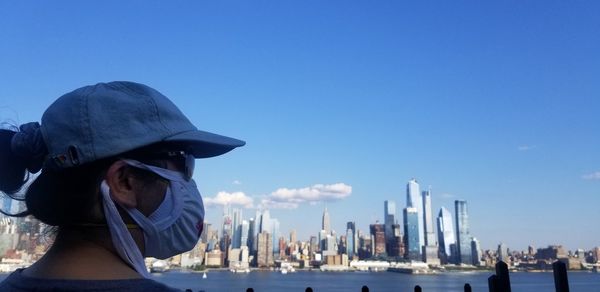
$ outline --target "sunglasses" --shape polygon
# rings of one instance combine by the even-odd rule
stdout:
[[[195,157],[192,155],[183,151],[163,151],[165,152],[145,153],[143,156],[144,159],[159,160],[169,160],[174,162],[180,172],[183,172],[187,181],[191,180],[194,172],[195,164]]]

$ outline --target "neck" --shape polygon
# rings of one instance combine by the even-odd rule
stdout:
[[[127,279],[142,278],[138,273],[121,259],[114,248],[108,228],[104,227],[62,227],[58,233],[55,242],[45,255],[38,261],[23,272],[25,276],[36,277],[34,278],[96,280],[121,279]],[[138,232],[131,230],[134,238],[141,236]]]

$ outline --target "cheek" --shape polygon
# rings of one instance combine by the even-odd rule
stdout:
[[[167,188],[167,184],[162,183],[158,183],[151,186],[147,187],[141,195],[140,193],[139,199],[138,210],[147,217],[154,212],[160,205],[164,200]]]

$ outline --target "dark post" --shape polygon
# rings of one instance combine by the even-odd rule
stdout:
[[[497,276],[495,275],[493,275],[488,278],[488,282],[489,292],[499,292],[501,291],[497,288],[498,284]]]
[[[556,292],[569,292],[569,288],[568,281],[566,264],[565,263],[560,261],[557,261],[553,263],[553,270],[555,286]]]
[[[497,287],[498,289],[499,290],[495,292],[511,292],[510,279],[509,275],[508,266],[505,262],[501,261],[496,264]]]
[[[464,286],[464,292],[472,292],[472,289],[469,283],[466,283]]]
[[[417,284],[414,288],[414,292],[422,292],[422,288],[418,285]]]

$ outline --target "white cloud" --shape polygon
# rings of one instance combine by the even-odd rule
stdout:
[[[232,184],[237,185],[241,185],[242,183],[238,180],[234,180],[232,183]]]
[[[278,208],[293,209],[298,207],[302,203],[306,203],[313,204],[322,201],[334,201],[343,199],[349,196],[352,191],[352,187],[343,183],[337,183],[328,185],[322,184],[318,184],[308,187],[295,189],[283,188],[277,189],[260,202],[264,207],[271,208]]]
[[[583,179],[588,180],[600,180],[600,171],[598,171],[588,174],[582,176]]]
[[[536,146],[534,145],[520,145],[522,146],[518,146],[518,150],[521,151],[528,151],[536,148]]]
[[[242,206],[246,208],[253,208],[253,199],[242,192],[236,192],[230,193],[221,191],[214,197],[208,197],[204,198],[204,203],[206,207],[231,205],[236,206]]]
[[[261,200],[261,206],[262,208],[273,209],[294,209],[298,208],[299,204],[298,203],[280,202],[275,201],[268,199],[265,199]]]

